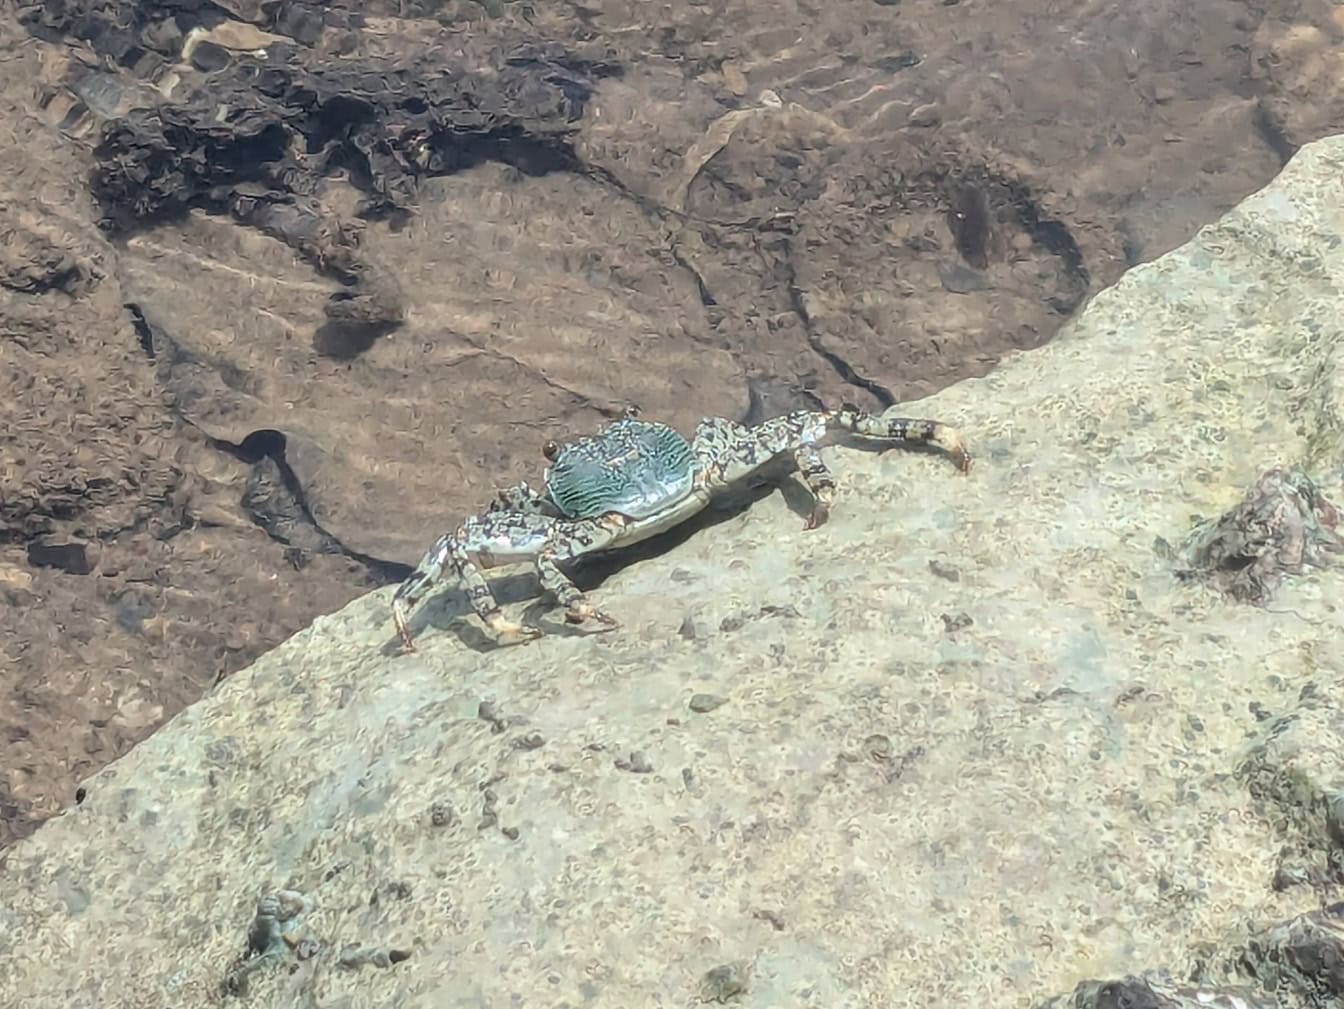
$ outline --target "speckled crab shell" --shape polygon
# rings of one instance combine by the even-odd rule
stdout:
[[[557,508],[568,518],[584,519],[615,511],[635,520],[649,517],[684,499],[694,489],[695,457],[690,442],[674,429],[664,424],[624,418],[611,423],[599,433],[573,441],[560,448],[545,475],[546,492]]]

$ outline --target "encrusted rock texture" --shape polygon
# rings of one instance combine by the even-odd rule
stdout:
[[[24,0],[0,30],[0,322],[0,598],[11,618],[0,623],[0,850],[70,803],[77,787],[209,689],[322,614],[405,576],[432,539],[489,500],[496,484],[536,477],[543,443],[589,431],[630,404],[687,430],[705,413],[752,421],[845,398],[877,410],[991,371],[1005,353],[1046,344],[1093,293],[1176,246],[1270,180],[1300,144],[1344,130],[1344,9],[1327,0],[1136,0],[1126,4],[948,3],[943,0],[723,0],[715,4],[606,0],[598,5],[462,0]],[[1237,583],[1251,593],[1274,574],[1255,567]]]
[[[84,785],[82,801],[4,853],[0,884],[0,1004],[30,1007],[208,1006],[223,996],[249,1006],[595,1006],[886,1007],[1168,1004],[1319,1004],[1334,997],[1344,765],[1344,570],[1338,563],[1344,310],[1344,136],[1305,145],[1275,181],[1177,250],[1128,272],[1046,346],[897,411],[957,424],[978,456],[968,477],[935,454],[829,449],[841,490],[828,525],[804,532],[797,493],[772,493],[605,577],[592,594],[623,626],[607,635],[569,631],[514,578],[504,595],[554,632],[531,645],[493,649],[451,584],[416,614],[417,652],[398,653],[385,587],[321,619],[219,686]],[[1254,569],[1256,592],[1235,590],[1242,569]]]

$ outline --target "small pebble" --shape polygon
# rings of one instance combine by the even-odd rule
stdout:
[[[916,127],[932,127],[941,124],[941,114],[937,106],[933,104],[925,104],[914,109],[909,116],[909,125]]]
[[[706,713],[726,703],[728,698],[706,693],[697,693],[691,697],[688,707],[695,713]]]
[[[726,1003],[731,999],[745,992],[747,979],[745,967],[737,964],[724,964],[707,971],[701,980],[700,991],[701,1001],[708,1002]]]
[[[632,773],[643,774],[652,772],[653,766],[645,754],[641,751],[631,751],[627,759],[617,759],[615,765],[618,769],[630,771]]]

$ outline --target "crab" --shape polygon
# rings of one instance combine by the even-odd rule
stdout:
[[[446,574],[455,575],[464,585],[469,604],[502,645],[541,637],[543,630],[506,619],[482,572],[505,564],[532,563],[542,586],[564,608],[567,624],[580,625],[593,620],[611,630],[619,625],[614,618],[594,606],[561,569],[584,555],[622,548],[658,535],[702,511],[719,495],[760,478],[765,467],[782,461],[800,472],[815,501],[803,528],[815,529],[828,518],[836,485],[818,450],[835,436],[847,434],[890,443],[921,443],[941,448],[962,472],[970,472],[971,458],[958,431],[936,420],[875,416],[847,403],[836,410],[797,411],[749,427],[720,417],[702,418],[691,441],[666,424],[643,420],[632,409],[594,434],[560,445],[548,441],[543,452],[549,463],[541,492],[523,482],[499,492],[489,507],[437,541],[393,596],[393,620],[405,651],[415,650],[408,620],[415,607]]]

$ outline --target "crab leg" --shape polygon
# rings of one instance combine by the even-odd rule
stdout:
[[[482,571],[508,563],[532,562],[543,587],[566,608],[566,621],[577,624],[592,618],[614,627],[617,621],[595,608],[559,568],[560,563],[611,545],[627,530],[629,523],[613,513],[593,519],[564,520],[521,510],[493,507],[488,513],[468,518],[458,530],[439,539],[396,592],[392,604],[394,622],[405,651],[414,651],[408,620],[413,609],[438,582],[451,573],[460,580],[472,609],[502,644],[519,642],[542,636],[542,630],[506,619]]]
[[[463,585],[469,603],[476,614],[490,629],[501,642],[514,642],[542,636],[541,630],[506,619],[482,572],[482,568],[493,566],[493,558],[485,547],[477,547],[474,552],[472,538],[469,534],[454,539],[450,545],[450,555],[455,571]],[[469,519],[464,528],[482,524],[476,519]],[[477,559],[473,562],[472,552],[477,553]]]
[[[958,430],[936,420],[899,417],[885,418],[867,413],[848,403],[838,410],[825,412],[828,429],[849,431],[862,437],[886,440],[930,444],[942,449],[962,472],[969,472],[973,461]]]
[[[834,497],[835,480],[816,450],[841,431],[883,441],[933,444],[947,452],[961,471],[968,472],[972,462],[958,431],[938,421],[912,418],[881,418],[846,405],[837,410],[799,411],[768,420],[750,428],[722,418],[704,418],[698,427],[692,445],[707,488],[715,489],[739,482],[781,455],[790,454],[816,502],[804,528],[813,529],[825,521]]]
[[[490,568],[501,562],[533,559],[539,555],[556,522],[543,517],[494,510],[482,516],[471,517],[454,533],[442,536],[426,554],[417,567],[395,593],[392,605],[394,623],[405,651],[415,651],[409,625],[410,614],[427,593],[449,572],[462,581],[470,605],[483,622],[503,641],[523,640],[539,636],[541,631],[506,620],[482,573],[482,568]]]
[[[417,605],[442,577],[451,551],[453,536],[446,534],[438,539],[426,553],[416,568],[398,588],[393,598],[392,607],[393,620],[404,649],[409,652],[415,650],[409,627],[409,617]]]
[[[804,529],[813,529],[823,523],[829,515],[829,510],[834,498],[835,481],[815,445],[808,444],[799,447],[794,452],[794,459],[803,479],[814,498],[814,507],[805,524]]]
[[[617,620],[593,606],[584,594],[560,569],[554,551],[546,550],[537,557],[536,564],[542,589],[550,592],[566,610],[566,619],[569,623],[580,624],[591,618],[611,627],[617,626]]]

